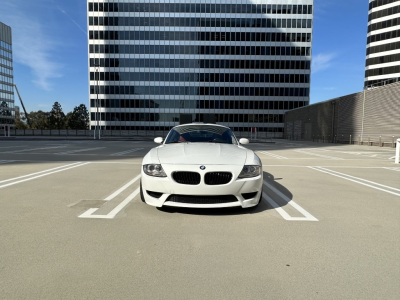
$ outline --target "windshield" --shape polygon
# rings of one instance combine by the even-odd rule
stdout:
[[[206,142],[214,143],[237,144],[237,141],[232,131],[228,128],[218,126],[202,125],[189,125],[187,126],[182,126],[173,128],[168,135],[165,144],[176,143],[208,143]]]

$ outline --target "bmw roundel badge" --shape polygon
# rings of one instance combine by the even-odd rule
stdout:
[[[200,167],[201,170],[205,170],[207,168],[203,165],[201,166]]]

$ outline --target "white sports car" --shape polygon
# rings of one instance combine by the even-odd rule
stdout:
[[[262,164],[259,158],[252,150],[245,148],[240,145],[250,143],[246,138],[239,141],[228,127],[211,124],[195,124],[178,125],[170,130],[165,141],[161,138],[155,138],[154,141],[163,144],[158,147],[151,149],[144,158],[142,164],[140,194],[142,201],[150,205],[158,207],[167,206],[205,208],[228,207],[240,206],[246,208],[258,205],[261,199],[263,179]]]

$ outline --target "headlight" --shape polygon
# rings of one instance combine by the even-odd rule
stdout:
[[[240,173],[238,178],[249,178],[259,176],[261,173],[261,166],[251,165],[245,165]]]
[[[144,173],[150,176],[161,177],[167,177],[167,176],[162,167],[161,164],[146,164],[148,165],[144,165],[143,168]]]

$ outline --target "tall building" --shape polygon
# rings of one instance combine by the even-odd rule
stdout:
[[[15,115],[15,119],[18,120],[20,120],[20,110],[19,106],[14,106]]]
[[[14,125],[15,114],[14,109],[14,101],[13,78],[13,72],[12,49],[12,42],[11,27],[8,26],[0,22],[0,128],[7,126],[9,127]]]
[[[101,129],[141,130],[168,130],[177,124],[195,121],[214,122],[228,126],[237,131],[248,131],[252,126],[263,132],[273,132],[276,137],[283,136],[284,114],[287,110],[308,105],[310,90],[310,69],[313,19],[313,0],[209,0],[195,1],[173,0],[119,0],[88,0],[89,60],[91,125],[93,129],[97,122],[97,96],[99,100],[99,119]]]
[[[365,79],[364,87],[366,88],[395,82],[400,80],[400,0],[369,0],[368,30],[366,58]]]

